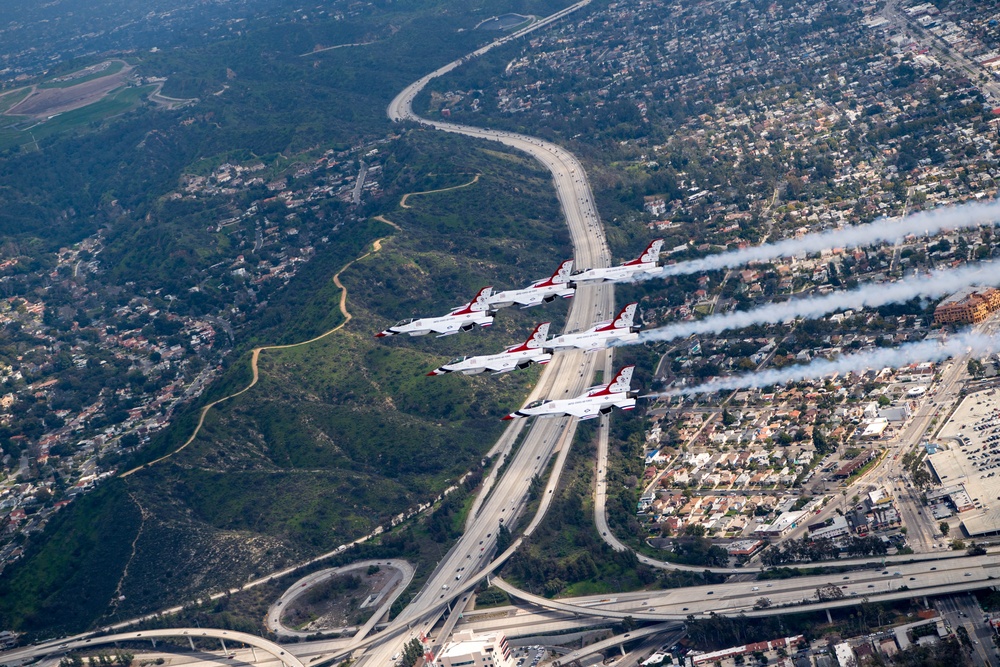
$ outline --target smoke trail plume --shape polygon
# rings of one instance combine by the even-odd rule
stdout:
[[[870,283],[853,290],[834,292],[820,297],[797,299],[770,304],[748,311],[738,311],[694,321],[674,324],[642,332],[637,340],[625,344],[636,344],[677,339],[697,334],[715,333],[760,324],[772,324],[796,318],[811,319],[840,310],[877,307],[888,304],[905,302],[917,297],[938,298],[976,284],[1000,285],[1000,271],[997,266],[987,264],[937,272],[892,283]]]
[[[894,241],[909,235],[931,235],[946,229],[961,229],[996,223],[1000,218],[1000,202],[995,201],[985,203],[977,202],[919,212],[897,221],[882,218],[867,224],[809,234],[800,237],[729,252],[722,253],[663,267],[661,273],[649,277],[663,277],[736,267],[755,261],[762,261],[804,253],[816,252],[835,247],[857,247],[882,242]]]
[[[673,390],[648,396],[673,396],[712,393],[720,391],[758,388],[810,379],[816,379],[836,373],[860,372],[869,369],[896,368],[913,363],[928,361],[936,362],[971,351],[975,354],[990,354],[1000,349],[1000,339],[966,330],[944,341],[934,340],[906,344],[895,348],[884,348],[844,355],[831,360],[822,359],[805,364],[723,378],[718,378],[696,386]]]

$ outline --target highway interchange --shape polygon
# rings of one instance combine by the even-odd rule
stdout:
[[[596,626],[629,616],[661,625],[608,639],[607,647],[663,632],[679,638],[684,618],[715,613],[745,613],[749,616],[799,612],[857,604],[863,599],[891,600],[972,590],[988,586],[1000,567],[995,555],[962,558],[949,553],[919,555],[898,559],[861,559],[870,569],[848,573],[768,581],[735,581],[717,585],[556,600],[535,597],[500,580],[493,581],[515,598],[535,605],[461,614],[475,586],[513,553],[523,537],[518,539],[502,554],[493,555],[496,532],[501,522],[511,525],[525,509],[532,477],[545,471],[552,456],[556,461],[542,494],[542,502],[524,534],[529,535],[540,522],[550,502],[575,431],[576,420],[563,418],[513,422],[490,452],[502,458],[513,451],[513,459],[501,476],[494,467],[473,507],[465,531],[405,609],[377,634],[370,634],[372,622],[351,638],[300,642],[281,647],[260,638],[219,631],[185,628],[122,634],[116,638],[146,639],[154,636],[220,636],[255,646],[289,667],[325,660],[354,657],[358,666],[388,666],[411,638],[429,636],[444,616],[444,628],[427,647],[438,648],[456,625],[480,630],[499,629],[511,634]],[[428,82],[494,47],[538,29],[590,3],[585,0],[445,66],[411,84],[392,101],[387,112],[391,120],[415,122],[444,131],[504,144],[533,156],[551,172],[571,236],[577,268],[610,267],[611,257],[584,168],[572,154],[553,144],[524,135],[419,118],[412,110],[412,101]],[[559,352],[545,368],[529,399],[573,397],[589,386],[596,371],[612,372],[611,350],[605,353]],[[611,316],[615,306],[613,285],[580,285],[570,307],[565,331],[577,331]],[[2,664],[13,664],[113,639],[89,634],[0,654]],[[608,437],[608,417],[602,417],[599,432],[597,506],[603,508]],[[952,399],[957,392],[964,361],[956,360],[939,385],[937,403]],[[918,414],[899,441],[902,452],[922,436],[936,410]],[[889,458],[871,475],[870,482],[891,482],[899,476],[899,457]],[[903,517],[921,547],[933,541],[909,508]],[[595,513],[599,532],[615,549],[627,548],[611,534],[602,508]],[[816,588],[831,584],[838,586],[845,597],[820,603],[816,599]],[[642,556],[640,561],[659,568],[683,567]],[[721,573],[746,575],[758,568],[718,569]],[[768,609],[754,609],[766,597]]]

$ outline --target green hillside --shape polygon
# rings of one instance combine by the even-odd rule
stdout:
[[[538,318],[562,320],[566,307],[560,304],[530,311],[504,309],[491,329],[444,338],[375,339],[373,333],[401,317],[446,311],[487,283],[506,288],[544,274],[571,250],[547,173],[525,157],[418,129],[399,142],[400,156],[406,158],[395,179],[415,191],[439,187],[444,172],[456,183],[471,173],[483,174],[474,186],[411,199],[409,209],[391,209],[384,214],[403,231],[378,223],[357,228],[359,236],[329,257],[318,257],[283,292],[304,313],[336,313],[340,294],[326,285],[345,260],[344,251],[382,235],[381,250],[355,263],[341,275],[353,320],[339,331],[307,346],[262,352],[258,386],[211,411],[197,439],[180,453],[72,505],[51,530],[52,535],[9,571],[0,584],[0,622],[7,627],[37,631],[77,629],[192,599],[202,592],[227,587],[346,542],[431,497],[478,463],[504,427],[499,418],[522,400],[537,372],[529,371],[495,377],[425,377],[426,371],[453,356],[499,349],[523,337]],[[175,449],[192,432],[193,412],[151,445],[144,455],[147,460]],[[243,355],[209,393],[216,398],[246,385],[248,354]],[[311,338],[340,317],[290,324],[299,339]],[[324,285],[311,296],[296,290]],[[57,566],[72,552],[72,567]],[[82,595],[88,604],[73,604]]]

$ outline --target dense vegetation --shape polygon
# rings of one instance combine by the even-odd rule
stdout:
[[[386,212],[402,233],[376,222],[360,223],[321,250],[287,287],[271,295],[267,315],[245,332],[243,344],[302,340],[336,325],[339,291],[329,285],[330,277],[375,237],[389,235],[380,251],[343,274],[355,323],[310,347],[263,353],[260,386],[211,413],[199,438],[179,456],[73,504],[0,582],[3,626],[46,633],[85,628],[106,614],[125,615],[185,599],[207,588],[231,584],[346,541],[436,493],[475,463],[501,429],[497,417],[522,398],[533,373],[496,378],[423,378],[422,373],[454,353],[492,350],[523,336],[533,315],[503,312],[490,333],[444,339],[376,342],[370,334],[399,317],[447,309],[487,282],[506,287],[548,272],[570,249],[547,174],[531,161],[506,151],[418,130],[388,145],[392,154],[381,180],[388,196],[459,182],[482,172],[478,186],[420,199],[412,209],[394,211],[388,197],[366,212]],[[58,247],[101,225],[110,225],[108,254],[120,268],[116,281],[169,279],[202,264],[202,214],[166,208],[157,198],[198,155],[217,155],[240,149],[264,156],[352,141],[390,128],[382,116],[385,103],[405,83],[483,38],[455,31],[474,17],[462,3],[394,3],[393,34],[381,48],[349,54],[335,51],[300,60],[300,51],[338,39],[338,24],[319,36],[296,25],[148,60],[148,72],[171,71],[171,95],[196,95],[204,101],[191,112],[157,113],[144,109],[88,134],[51,140],[39,153],[8,155],[0,167],[8,178],[4,204],[31,201],[25,220],[44,220],[79,199],[66,225],[9,224],[25,246]],[[173,450],[190,432],[196,417],[193,411],[151,444],[143,458]],[[249,376],[243,354],[203,400],[244,385]],[[91,528],[134,513],[137,521],[121,523],[92,550]],[[66,151],[75,160],[38,179],[39,159],[51,164]],[[78,186],[74,195],[59,185],[61,173]],[[138,145],[141,159],[124,162],[119,157]],[[72,553],[73,567],[51,566]],[[543,317],[558,322],[562,314],[549,308]],[[226,83],[226,95],[210,95]]]

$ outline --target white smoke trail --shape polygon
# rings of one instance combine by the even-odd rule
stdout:
[[[994,201],[985,203],[979,202],[919,212],[897,221],[882,218],[867,224],[809,234],[800,237],[705,257],[663,267],[659,274],[639,276],[638,279],[663,277],[736,267],[755,261],[762,261],[805,253],[810,253],[836,247],[857,247],[882,242],[893,242],[909,235],[931,235],[946,229],[961,229],[996,223],[1000,218],[1000,202]]]
[[[944,341],[934,340],[905,344],[896,348],[883,348],[841,356],[831,360],[824,359],[805,364],[722,378],[718,378],[696,386],[648,395],[654,397],[702,394],[730,390],[758,388],[810,379],[817,379],[836,373],[860,372],[869,369],[896,368],[913,363],[928,361],[936,362],[971,351],[975,354],[990,354],[1000,349],[1000,339],[966,330]]]
[[[814,298],[794,299],[779,303],[774,303],[748,311],[738,311],[694,321],[674,324],[642,332],[637,340],[621,344],[636,344],[671,340],[697,334],[714,333],[756,325],[782,322],[796,318],[811,319],[840,310],[877,307],[888,304],[905,302],[917,297],[938,298],[975,284],[1000,285],[1000,267],[988,264],[965,267],[953,270],[935,272],[931,274],[890,283],[866,284],[854,290],[840,291]]]

